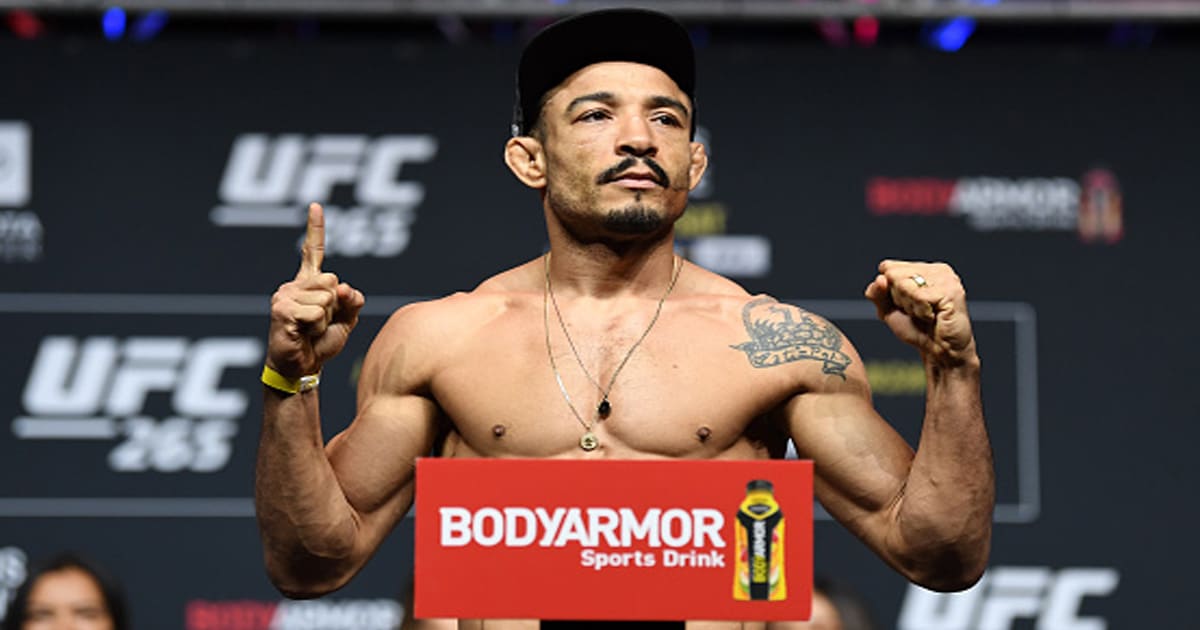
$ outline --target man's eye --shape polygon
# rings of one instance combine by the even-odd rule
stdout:
[[[680,127],[683,125],[678,118],[671,114],[664,114],[655,115],[652,119],[654,121],[669,126],[676,127]]]
[[[609,118],[608,113],[602,110],[592,110],[594,111],[589,111],[580,116],[578,120],[583,121],[597,121]]]

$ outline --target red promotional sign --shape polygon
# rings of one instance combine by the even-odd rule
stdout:
[[[580,620],[798,620],[810,618],[812,557],[812,465],[810,461],[682,461],[458,459],[423,459],[417,460],[415,544],[415,617],[575,619]]]

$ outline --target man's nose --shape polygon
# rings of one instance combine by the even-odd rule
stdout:
[[[629,116],[623,118],[620,125],[618,141],[618,153],[638,157],[645,157],[654,156],[657,151],[657,146],[650,128],[649,122],[640,116]]]

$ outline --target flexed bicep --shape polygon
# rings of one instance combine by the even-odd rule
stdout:
[[[808,392],[795,396],[784,408],[789,432],[799,456],[814,460],[816,496],[833,516],[864,538],[881,534],[890,508],[901,496],[913,458],[913,450],[895,430],[872,407],[869,398],[849,388],[829,392]]]
[[[362,407],[358,416],[348,428],[329,442],[326,452],[348,502],[358,515],[366,538],[363,542],[373,548],[411,506],[416,459],[431,452],[437,429],[438,408],[432,400],[421,396],[409,395],[379,395]]]

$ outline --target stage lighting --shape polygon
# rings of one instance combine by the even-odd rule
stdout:
[[[940,50],[951,52],[958,52],[974,32],[976,24],[974,18],[961,16],[942,21],[931,28],[925,33],[926,43],[931,46]]]
[[[168,20],[168,14],[167,10],[157,9],[147,13],[137,20],[132,29],[132,38],[137,41],[146,41],[152,39],[162,31]]]
[[[828,18],[824,18],[816,22],[817,29],[824,41],[831,46],[838,47],[844,47],[849,44],[850,38],[844,22],[840,19]]]
[[[119,7],[113,7],[106,10],[102,16],[102,27],[104,35],[108,40],[113,41],[121,39],[124,35],[126,29],[127,19],[125,11]]]
[[[871,15],[863,15],[856,18],[853,23],[854,38],[860,46],[873,46],[877,41],[880,29],[880,23],[878,19]]]
[[[40,18],[30,11],[20,9],[16,9],[11,11],[7,14],[6,21],[9,28],[15,36],[21,39],[35,39],[41,36],[45,31],[45,25]]]

